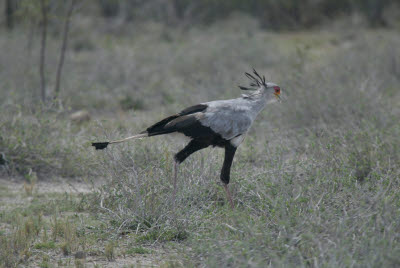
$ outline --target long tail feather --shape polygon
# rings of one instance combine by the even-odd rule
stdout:
[[[104,149],[110,144],[120,143],[124,142],[128,140],[135,139],[139,139],[144,137],[148,137],[148,133],[146,132],[144,133],[143,133],[128,137],[120,140],[116,140],[108,142],[96,142],[92,143],[92,146],[94,146],[96,150],[100,150]]]
[[[94,146],[96,150],[100,150],[104,149],[108,146],[109,142],[95,142],[91,144],[93,145],[91,146]]]

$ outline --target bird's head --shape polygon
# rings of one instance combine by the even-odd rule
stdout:
[[[265,76],[261,77],[254,68],[253,71],[254,75],[251,74],[246,72],[246,76],[251,80],[250,87],[247,87],[239,86],[240,89],[245,90],[255,90],[255,95],[261,95],[265,97],[268,104],[269,103],[274,102],[281,101],[281,88],[277,85],[271,82],[266,82],[265,80]]]

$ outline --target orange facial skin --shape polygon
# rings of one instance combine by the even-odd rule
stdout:
[[[274,89],[275,90],[274,95],[278,97],[280,96],[280,87],[279,86],[275,86]]]

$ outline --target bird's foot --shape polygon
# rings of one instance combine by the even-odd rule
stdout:
[[[223,184],[225,190],[227,195],[227,197],[229,201],[230,205],[232,209],[234,208],[234,204],[229,190],[228,185],[229,184]]]

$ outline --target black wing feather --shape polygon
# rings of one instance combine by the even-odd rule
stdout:
[[[153,136],[158,135],[172,133],[185,126],[186,126],[194,120],[188,117],[188,115],[204,111],[208,106],[204,104],[198,104],[193,106],[189,107],[174,115],[168,117],[158,122],[146,129],[147,130],[141,133],[148,133],[149,136]]]

